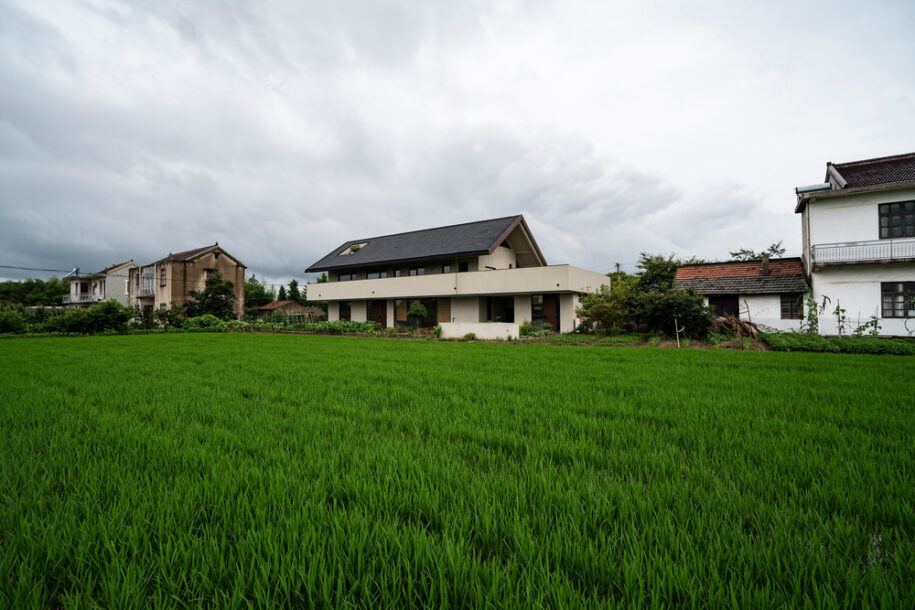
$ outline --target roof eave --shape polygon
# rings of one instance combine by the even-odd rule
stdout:
[[[808,202],[814,202],[819,199],[827,199],[848,196],[873,192],[899,190],[911,188],[915,188],[915,180],[897,182],[857,187],[850,187],[839,190],[831,190],[805,194],[798,197],[798,202],[795,209],[795,213],[802,213]]]
[[[355,269],[379,268],[394,265],[433,261],[442,260],[455,257],[474,256],[489,254],[491,250],[474,250],[472,251],[462,251],[440,255],[399,259],[392,259],[384,261],[374,262],[367,262],[328,266],[326,265],[320,265],[320,261],[309,267],[304,270],[305,273],[309,273]]]

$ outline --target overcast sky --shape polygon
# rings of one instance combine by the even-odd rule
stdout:
[[[729,250],[784,240],[789,255],[800,254],[800,222],[793,212],[795,186],[823,181],[826,163],[915,151],[915,2],[736,2],[577,2],[363,1],[234,3],[0,0],[0,265],[92,270],[131,258],[143,264],[172,252],[218,242],[260,278],[304,280],[303,269],[347,239],[524,213],[549,263],[569,263],[605,273],[617,262],[630,271],[642,250],[726,260]],[[50,276],[0,269],[0,277]]]

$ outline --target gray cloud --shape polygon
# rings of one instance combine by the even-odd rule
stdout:
[[[849,25],[821,6],[769,5],[748,8],[729,3],[686,11],[676,3],[629,8],[589,2],[557,3],[297,2],[223,6],[181,3],[10,2],[0,6],[0,257],[0,263],[36,267],[95,269],[130,257],[142,262],[218,240],[260,277],[288,280],[345,239],[524,212],[548,259],[607,272],[618,261],[629,269],[642,250],[717,258],[738,247],[760,247],[783,238],[791,253],[799,252],[799,222],[793,214],[792,186],[818,180],[826,162],[905,152],[915,125],[915,85],[897,75],[915,72],[911,4],[887,2],[869,8],[863,27]]]

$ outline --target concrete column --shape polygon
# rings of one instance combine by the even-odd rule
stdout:
[[[330,301],[328,304],[328,321],[335,321],[339,320],[339,302],[334,301]]]
[[[514,323],[522,323],[528,321],[532,321],[532,309],[531,294],[520,294],[514,296]]]
[[[394,307],[394,299],[386,299],[386,325],[390,328],[395,326],[395,322],[394,315],[395,312]]]
[[[367,308],[365,300],[361,300],[357,301],[351,301],[351,321],[358,322],[363,322],[367,321]]]
[[[578,294],[564,293],[559,295],[559,308],[560,332],[565,333],[570,333],[574,331],[578,322],[575,316],[575,308],[577,308],[579,303]]]

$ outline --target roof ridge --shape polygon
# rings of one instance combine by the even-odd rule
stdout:
[[[346,241],[342,245],[377,239],[397,236],[426,231],[451,228],[462,226],[509,219],[515,219],[524,215],[522,214],[516,214],[507,216],[467,222],[448,225],[438,226],[395,233],[355,239]]]
[[[831,162],[827,162],[827,165],[832,165],[835,167],[849,167],[869,164],[888,161],[891,160],[900,160],[915,157],[915,152],[911,152],[905,153],[872,158],[838,163]]]
[[[731,260],[731,261],[696,263],[691,263],[679,265],[678,268],[692,267],[716,265],[721,265],[738,264],[761,263],[763,259],[754,259],[742,261]],[[770,264],[775,262],[788,261],[802,261],[801,256],[795,257],[771,258],[769,260]]]

